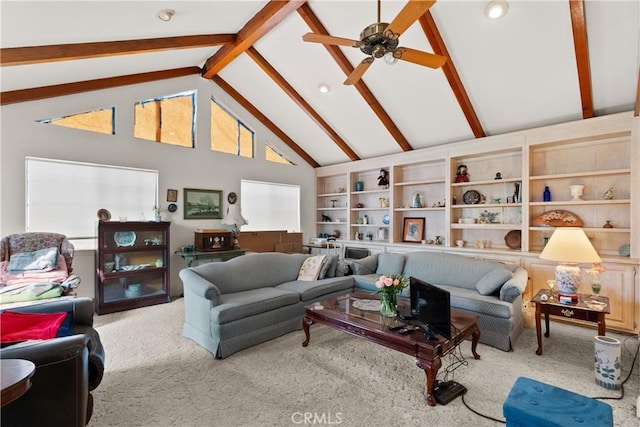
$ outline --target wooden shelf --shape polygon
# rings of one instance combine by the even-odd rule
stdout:
[[[552,174],[532,176],[528,177],[530,181],[540,180],[563,179],[569,178],[588,177],[598,176],[617,175],[631,174],[631,169],[626,168],[624,169],[620,169],[600,170],[583,172],[565,173]]]

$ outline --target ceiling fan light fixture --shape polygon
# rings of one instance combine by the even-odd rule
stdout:
[[[330,87],[328,84],[324,83],[320,83],[318,86],[319,91],[324,94],[330,92]]]
[[[503,0],[491,0],[486,4],[484,11],[486,18],[492,20],[496,20],[501,18],[506,15],[508,9],[508,5],[507,1]]]
[[[175,10],[171,9],[165,9],[158,11],[155,16],[159,19],[165,22],[166,22],[170,21],[175,13]]]
[[[399,58],[395,56],[393,52],[388,52],[384,57],[384,62],[389,65],[394,65],[398,62]]]

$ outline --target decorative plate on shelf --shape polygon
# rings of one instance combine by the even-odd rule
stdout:
[[[97,211],[97,215],[100,220],[105,221],[109,221],[111,218],[111,213],[106,209],[100,209]]]
[[[511,230],[504,236],[505,244],[511,249],[520,249],[521,247],[521,230]]]
[[[173,203],[172,203],[168,205],[168,211],[171,212],[176,212],[177,210],[177,204]]]
[[[584,225],[582,220],[576,215],[571,212],[564,210],[552,210],[544,213],[534,218],[532,222],[533,227],[534,226],[568,227],[581,227]]]
[[[629,257],[630,255],[630,245],[628,244],[624,244],[619,247],[618,252],[621,256],[625,257]]]
[[[388,214],[385,214],[382,219],[383,224],[388,225],[390,222],[390,218]]]
[[[478,191],[474,190],[470,190],[465,192],[463,196],[463,200],[465,204],[476,204],[480,203],[481,198],[481,194]]]
[[[135,232],[131,231],[127,231],[123,232],[114,232],[114,240],[117,246],[122,247],[126,247],[135,245],[136,236]]]

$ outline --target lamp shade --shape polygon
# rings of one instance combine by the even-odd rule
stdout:
[[[543,259],[567,263],[598,263],[602,261],[582,228],[576,227],[557,227],[553,233],[550,239],[545,246],[539,257]]]
[[[247,220],[242,216],[241,209],[239,204],[233,204],[228,206],[227,213],[222,222],[222,224],[229,225],[234,225],[239,226],[248,224]]]

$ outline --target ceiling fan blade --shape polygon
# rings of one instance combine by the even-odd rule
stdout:
[[[446,57],[413,49],[409,48],[401,47],[395,50],[394,57],[398,57],[398,59],[414,63],[420,65],[432,68],[438,68],[444,65],[447,59]]]
[[[344,82],[345,85],[352,85],[358,82],[369,67],[374,61],[374,57],[367,57],[352,71]]]
[[[389,25],[385,31],[385,35],[390,38],[397,38],[403,33],[422,15],[435,3],[435,0],[427,1],[412,1],[410,0],[393,20]],[[386,34],[390,32],[393,36],[391,37]]]
[[[345,38],[335,37],[328,35],[324,35],[312,33],[308,33],[303,36],[303,41],[308,42],[320,43],[330,45],[336,45],[352,47],[357,47],[359,41]]]

